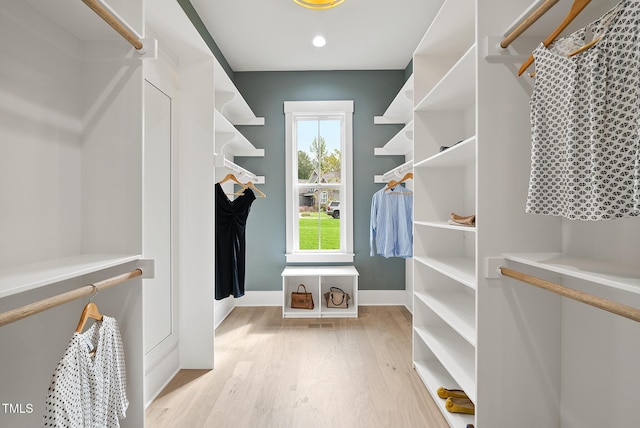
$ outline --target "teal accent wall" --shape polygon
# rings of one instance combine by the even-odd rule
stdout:
[[[408,64],[404,71],[405,79],[405,81],[409,79],[409,78],[413,73],[413,57],[410,62]]]
[[[245,287],[247,291],[281,290],[282,284],[281,273],[286,265],[285,256],[286,239],[285,230],[285,118],[283,108],[283,101],[354,100],[353,126],[354,130],[354,236],[355,266],[359,272],[360,290],[401,290],[405,288],[405,259],[376,257],[369,256],[369,234],[371,197],[383,184],[374,184],[374,175],[383,173],[403,163],[403,156],[374,157],[374,147],[381,147],[403,127],[399,125],[374,125],[374,116],[382,115],[405,81],[405,70],[379,71],[315,71],[293,72],[239,72],[234,74],[234,82],[256,115],[265,118],[265,126],[240,126],[239,130],[258,148],[265,148],[265,158],[236,158],[236,163],[266,178],[266,184],[259,188],[268,195],[266,199],[258,199],[253,203],[247,224],[247,263]]]

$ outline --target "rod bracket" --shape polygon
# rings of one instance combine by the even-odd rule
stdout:
[[[486,257],[484,265],[484,274],[485,278],[490,279],[498,279],[503,277],[499,268],[505,265],[505,259],[502,257]]]
[[[138,267],[142,270],[142,274],[141,278],[146,279],[155,278],[155,259],[140,259],[137,261]]]

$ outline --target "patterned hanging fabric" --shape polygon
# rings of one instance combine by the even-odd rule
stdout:
[[[120,428],[120,419],[124,419],[129,404],[126,394],[126,375],[124,353],[120,332],[116,320],[104,315],[103,320],[94,322],[86,332],[74,334],[63,356],[54,372],[45,403],[43,427],[70,428]],[[95,350],[95,356],[91,356],[91,349]]]
[[[640,81],[640,0],[624,0],[600,19],[545,48],[542,44],[535,49],[536,80],[531,102],[532,146],[531,171],[526,212],[558,216],[580,220],[599,220],[630,217],[640,215],[640,111],[639,107]],[[602,37],[595,45],[581,53],[571,57],[566,55],[593,40],[593,37]]]

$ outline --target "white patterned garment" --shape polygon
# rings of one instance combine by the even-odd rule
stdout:
[[[624,0],[597,21],[546,48],[542,44],[534,50],[536,78],[531,103],[532,145],[532,163],[526,211],[530,213],[552,215],[581,220],[598,220],[629,217],[640,215],[640,108],[639,104],[640,84],[640,0]],[[587,36],[589,32],[603,36],[594,46],[571,58],[565,55],[593,40]]]
[[[64,354],[55,371],[45,404],[44,427],[95,428],[114,428],[120,426],[119,419],[125,418],[128,401],[126,397],[126,378],[123,347],[118,326],[114,318],[103,316],[103,320],[94,322],[86,332],[74,334]],[[95,356],[91,357],[90,353],[92,349],[96,350]]]

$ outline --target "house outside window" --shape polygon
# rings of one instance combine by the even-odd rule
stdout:
[[[353,101],[287,101],[284,105],[286,121],[286,164],[287,186],[286,192],[287,214],[287,262],[353,262],[352,157],[352,129]]]
[[[320,204],[322,205],[326,205],[328,200],[328,193],[327,191],[324,191],[320,192]]]

